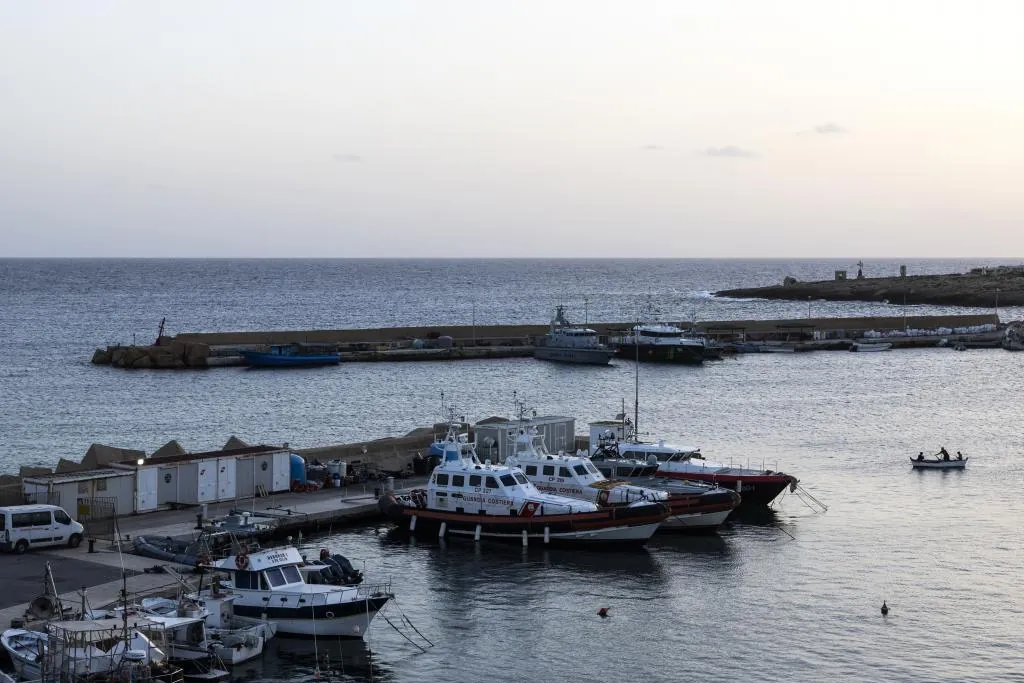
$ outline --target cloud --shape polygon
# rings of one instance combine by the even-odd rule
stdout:
[[[647,144],[642,149],[646,151],[665,151],[666,149],[665,147],[660,145],[654,144]]]
[[[848,132],[846,129],[832,122],[829,122],[824,124],[813,126],[813,132],[820,134],[842,134]]]
[[[361,156],[349,153],[336,153],[331,156],[336,162],[341,163],[356,163],[362,161],[362,157]]]
[[[701,154],[713,157],[738,158],[752,158],[758,156],[755,152],[732,145],[717,147],[710,147],[702,151]]]

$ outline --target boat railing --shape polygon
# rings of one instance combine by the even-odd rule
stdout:
[[[336,586],[337,590],[315,593],[291,590],[273,590],[268,591],[270,599],[277,598],[295,602],[309,607],[323,606],[338,604],[340,597],[350,595],[353,591],[358,599],[370,599],[392,594],[391,580],[371,584],[363,584],[348,586]]]

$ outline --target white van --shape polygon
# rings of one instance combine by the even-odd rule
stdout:
[[[20,505],[14,506],[0,507],[0,550],[11,551],[21,554],[30,548],[60,545],[66,545],[73,548],[78,547],[83,539],[85,527],[73,520],[63,508],[52,505]]]

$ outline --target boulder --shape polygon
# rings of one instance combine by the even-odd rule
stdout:
[[[112,361],[112,354],[110,349],[96,349],[91,360],[92,364],[110,364]]]
[[[52,474],[52,470],[48,467],[34,466],[26,466],[24,465],[20,467],[19,476],[23,478],[26,477],[43,476]]]
[[[93,469],[105,466],[113,462],[135,461],[145,457],[145,452],[140,450],[126,449],[94,443],[90,447],[82,460],[82,465],[89,469]]]
[[[90,469],[86,465],[62,458],[60,458],[54,473],[62,473],[82,471]]]
[[[149,369],[154,367],[153,359],[147,355],[142,355],[133,361],[130,367],[134,369]]]
[[[225,444],[221,450],[230,450],[244,448],[248,448],[249,444],[243,441],[236,436],[232,435]]]

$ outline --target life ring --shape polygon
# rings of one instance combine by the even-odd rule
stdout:
[[[603,489],[599,491],[597,498],[597,505],[602,506],[607,505],[609,500],[610,495],[608,489]]]
[[[245,552],[241,552],[236,556],[235,561],[236,567],[240,570],[246,570],[249,565],[249,560],[248,556]]]

